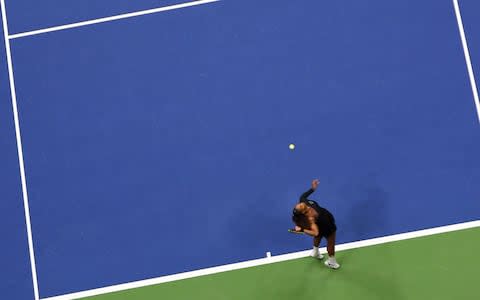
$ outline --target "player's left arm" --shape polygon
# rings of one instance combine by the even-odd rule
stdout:
[[[302,194],[299,199],[299,202],[307,202],[308,200],[307,198],[317,189],[319,184],[319,180],[318,179],[314,179],[312,182],[311,187],[310,189]]]

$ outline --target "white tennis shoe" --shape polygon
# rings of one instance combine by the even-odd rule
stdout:
[[[322,259],[325,257],[321,254],[320,253],[319,251],[312,250],[311,254],[310,255],[310,256],[321,260]]]
[[[337,269],[341,266],[336,262],[335,258],[331,259],[333,258],[329,258],[325,261],[324,265],[332,269]]]

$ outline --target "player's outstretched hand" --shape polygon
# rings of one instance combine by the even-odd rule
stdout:
[[[312,189],[315,190],[316,190],[319,184],[319,180],[318,179],[314,179],[312,182]]]

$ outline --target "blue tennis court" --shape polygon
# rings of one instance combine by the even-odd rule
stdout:
[[[480,125],[452,1],[349,1],[223,0],[56,31],[27,35],[35,30],[183,3],[179,1],[49,1],[5,0],[10,38],[13,77],[9,76],[5,47],[0,47],[0,190],[0,221],[2,234],[0,292],[7,299],[35,299],[24,210],[24,192],[28,193],[29,213],[40,299],[49,297],[264,257],[266,250],[279,255],[305,249],[305,242],[284,232],[291,226],[290,211],[299,194],[306,190],[312,177],[322,180],[316,197],[335,214],[339,226],[338,243],[343,243],[480,219]],[[480,4],[474,0],[459,1],[474,74],[480,77]],[[26,184],[22,184],[9,80],[14,79]]]

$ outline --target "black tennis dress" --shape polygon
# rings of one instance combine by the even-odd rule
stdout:
[[[318,214],[318,216],[315,223],[316,223],[319,229],[319,236],[324,236],[322,237],[328,238],[332,233],[336,232],[337,228],[334,217],[331,212],[324,208],[320,206],[316,201],[310,200],[307,197],[311,195],[315,191],[312,189],[310,189],[304,193],[300,196],[299,203],[303,202],[304,203],[315,210]]]

